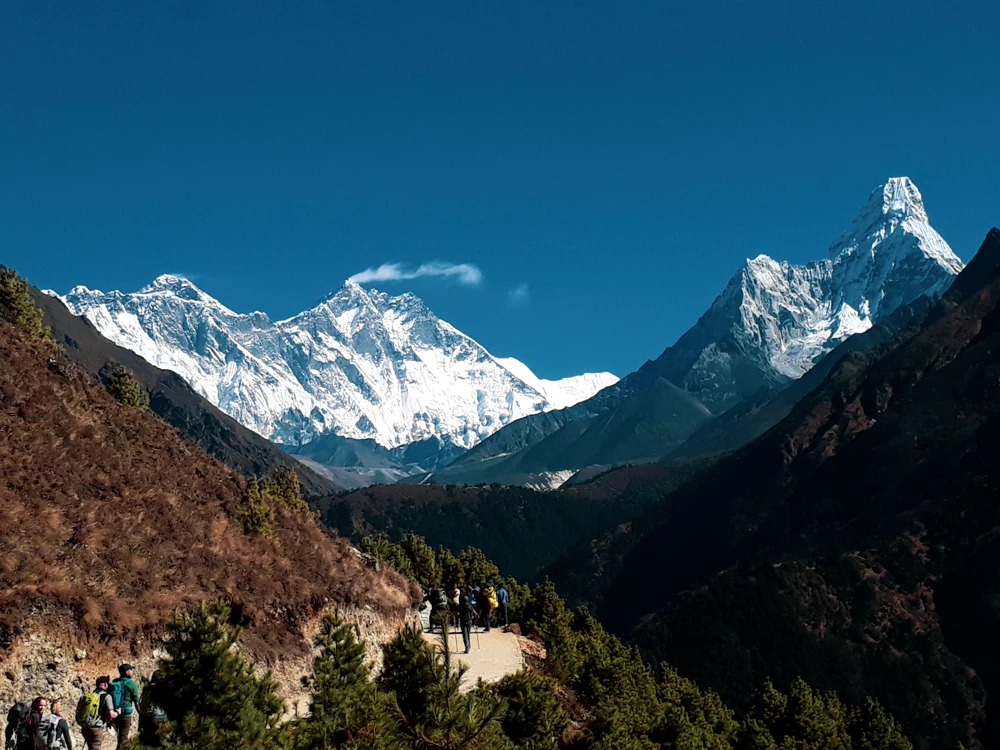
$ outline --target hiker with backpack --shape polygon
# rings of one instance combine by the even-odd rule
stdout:
[[[31,733],[31,704],[19,701],[10,708],[7,715],[5,731],[5,750],[32,750],[33,744]]]
[[[33,702],[30,723],[34,750],[73,750],[72,740],[67,722],[58,712],[58,701],[54,701],[51,707],[45,697],[39,697]]]
[[[485,629],[485,632],[489,632],[491,628],[491,619],[493,611],[498,607],[497,593],[495,589],[492,585],[488,585],[483,588],[483,597],[484,601],[482,618]]]
[[[113,699],[109,691],[111,681],[109,675],[96,678],[94,690],[83,695],[78,703],[76,713],[76,721],[80,728],[88,750],[102,750],[104,739],[109,735],[112,724],[118,713],[115,709]]]
[[[138,685],[133,679],[134,671],[134,665],[124,663],[119,666],[120,677],[111,682],[110,689],[114,710],[119,713],[113,721],[113,725],[117,732],[117,750],[121,750],[128,738],[132,728],[134,713],[140,702],[140,693]]]

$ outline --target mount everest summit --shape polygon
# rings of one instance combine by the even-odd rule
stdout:
[[[827,258],[802,265],[780,262],[762,254],[747,260],[696,324],[658,357],[595,396],[568,409],[529,416],[492,435],[434,477],[438,482],[479,482],[660,458],[679,446],[700,427],[753,396],[776,392],[802,376],[846,339],[870,329],[922,297],[940,297],[964,266],[942,237],[930,226],[921,194],[909,177],[894,177],[875,188],[850,227],[829,248]]]
[[[86,317],[105,336],[159,367],[179,373],[203,396],[243,424],[275,442],[296,446],[328,433],[355,439],[372,439],[387,449],[431,439],[460,452],[512,421],[535,412],[566,407],[617,381],[611,373],[590,373],[555,381],[539,379],[519,360],[495,358],[484,347],[432,313],[421,300],[409,293],[393,297],[349,281],[314,307],[286,320],[273,322],[263,313],[237,314],[180,276],[164,275],[136,293],[94,291],[80,285],[61,298],[73,313]]]

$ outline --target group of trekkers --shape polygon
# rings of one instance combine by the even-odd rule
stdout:
[[[155,737],[157,723],[164,715],[151,701],[152,692],[149,688],[157,682],[158,674],[154,672],[141,697],[138,685],[134,678],[135,672],[133,665],[125,663],[119,666],[119,677],[113,680],[108,676],[97,677],[94,688],[83,695],[77,705],[75,717],[88,750],[101,750],[112,747],[111,741],[105,747],[105,740],[116,741],[116,749],[122,748],[138,722],[139,735],[149,738]],[[74,750],[68,719],[64,717],[60,700],[38,696],[31,703],[17,702],[8,712],[5,733],[5,750]]]
[[[443,627],[458,624],[461,630],[466,655],[470,652],[472,628],[478,626],[488,633],[492,626],[509,625],[508,614],[509,593],[502,585],[495,587],[491,585],[475,586],[460,586],[456,583],[446,589],[435,589],[426,593],[425,600],[431,606],[430,621],[430,631],[437,623]]]

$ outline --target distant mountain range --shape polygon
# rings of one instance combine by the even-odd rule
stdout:
[[[935,299],[949,287],[964,265],[930,224],[919,189],[907,177],[896,177],[875,188],[849,229],[829,247],[828,258],[798,266],[760,255],[746,261],[703,317],[674,344],[634,373],[575,406],[525,417],[492,435],[432,477],[438,483],[492,482],[601,465],[657,460],[681,448],[687,439],[733,408],[745,408],[748,399],[770,398],[800,377],[850,337],[887,322],[923,297]],[[774,422],[756,424],[746,440],[780,419],[787,411],[774,413]],[[731,449],[742,443],[720,440],[720,448]]]
[[[312,308],[289,319],[274,323],[262,312],[235,313],[182,277],[166,274],[136,293],[93,291],[79,285],[61,298],[74,313],[85,317],[108,338],[162,368],[178,372],[198,392],[241,423],[273,441],[298,447],[324,435],[371,442],[372,446],[358,445],[359,451],[421,455],[428,469],[466,450],[505,425],[528,414],[570,406],[618,380],[611,373],[590,373],[555,381],[539,379],[519,360],[494,357],[483,346],[437,317],[413,294],[392,296],[349,282]]]

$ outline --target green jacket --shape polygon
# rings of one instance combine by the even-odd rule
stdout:
[[[122,711],[124,715],[129,715],[133,714],[140,701],[140,693],[138,685],[133,679],[125,677],[120,677],[112,681],[116,683],[123,683],[122,700]]]

